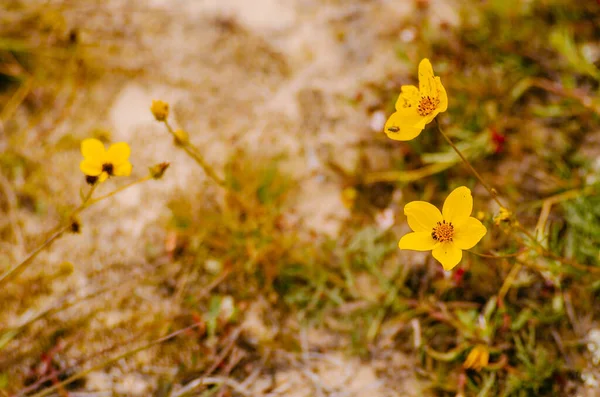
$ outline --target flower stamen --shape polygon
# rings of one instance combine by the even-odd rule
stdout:
[[[433,228],[431,235],[433,239],[441,243],[446,242],[452,242],[454,234],[454,227],[451,222],[447,223],[444,219],[442,222],[437,222],[437,226]]]
[[[420,99],[417,109],[418,114],[421,116],[426,116],[430,114],[437,108],[440,103],[440,99],[436,97],[424,96]]]

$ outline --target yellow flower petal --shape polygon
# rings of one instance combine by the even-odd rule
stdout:
[[[489,362],[489,352],[487,349],[483,349],[480,356],[479,361],[479,369],[481,369],[484,367],[488,366]]]
[[[453,242],[447,242],[443,243],[440,243],[434,247],[432,251],[432,255],[442,264],[443,268],[447,271],[452,269],[459,263],[462,258],[462,250],[456,246]]]
[[[116,176],[128,176],[130,175],[132,170],[132,166],[130,162],[127,162],[120,164],[114,168],[113,174]]]
[[[463,364],[464,369],[468,369],[472,368],[476,361],[478,357],[478,354],[474,347],[468,355]]]
[[[420,100],[421,96],[417,87],[412,85],[405,85],[401,87],[401,92],[396,102],[395,107],[397,111],[406,108],[412,108],[416,109]]]
[[[486,346],[480,345],[476,345],[469,353],[464,363],[463,362],[463,367],[467,369],[473,369],[479,371],[484,367],[488,366],[489,360],[489,352]]]
[[[430,62],[426,57],[420,63],[418,69],[419,88],[420,96],[428,96],[435,99],[438,95],[438,91],[436,83],[432,66]]]
[[[422,201],[414,201],[407,204],[404,208],[404,213],[407,217],[407,220],[410,227],[414,232],[426,232],[430,234],[437,223],[442,221],[442,215],[438,209],[430,203]]]
[[[438,98],[440,102],[437,109],[440,112],[444,112],[447,110],[448,104],[448,99],[446,91],[441,82],[440,77],[435,77],[435,80],[438,92]]]
[[[102,172],[99,176],[98,182],[99,181],[101,183],[105,181],[109,176],[107,172]]]
[[[80,169],[85,175],[92,176],[97,176],[101,174],[102,172],[102,163],[95,160],[85,159],[80,162]]]
[[[84,158],[89,159],[95,159],[101,160],[105,153],[105,148],[102,142],[93,138],[89,138],[82,141],[81,146],[81,152]]]
[[[469,217],[466,221],[459,225],[455,229],[455,233],[453,237],[453,241],[459,249],[465,250],[473,248],[483,237],[487,232],[486,227],[477,219],[473,217]]]
[[[405,249],[419,251],[427,251],[432,250],[437,242],[433,239],[430,232],[412,232],[414,233],[409,233],[402,237],[399,242],[399,249]]]
[[[426,128],[424,127],[435,119],[435,118],[439,113],[439,111],[438,110],[434,110],[433,112],[426,116],[423,116],[421,120],[417,125],[417,127],[424,128]]]
[[[473,201],[470,190],[466,187],[462,186],[453,190],[446,199],[443,206],[442,213],[445,220],[453,223],[455,227],[466,221],[471,215],[473,205]]]
[[[413,118],[412,114],[408,117],[400,112],[395,112],[390,116],[385,125],[384,130],[389,138],[400,141],[407,141],[413,139],[421,133],[424,127],[416,127],[413,125],[420,121],[420,117],[415,111],[415,115],[419,118]]]
[[[128,144],[124,142],[119,142],[111,145],[106,153],[106,161],[112,164],[116,167],[122,164],[127,162],[130,155],[130,149]]]

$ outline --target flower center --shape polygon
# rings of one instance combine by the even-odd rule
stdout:
[[[106,163],[102,165],[102,171],[107,173],[109,176],[113,176],[114,168],[113,164],[109,163]]]
[[[437,222],[437,226],[434,227],[431,235],[434,240],[441,242],[452,242],[454,233],[454,227],[451,222],[446,223],[444,219],[442,222]]]
[[[421,98],[417,108],[418,114],[421,116],[426,116],[432,113],[438,106],[440,102],[439,98],[434,98],[427,96],[426,96],[421,97]]]

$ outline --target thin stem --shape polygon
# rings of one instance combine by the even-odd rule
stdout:
[[[533,242],[538,248],[541,253],[542,254],[552,258],[560,262],[574,267],[580,270],[595,272],[600,272],[600,269],[591,266],[587,266],[573,261],[567,258],[562,257],[552,252],[542,245],[530,232],[517,222],[512,222],[513,226],[519,230]],[[479,181],[488,191],[492,197],[501,208],[506,208],[497,197],[497,192],[487,184],[466,158],[443,131],[440,124],[436,118],[436,122],[439,131],[442,135],[463,161],[469,169],[476,177]],[[565,197],[570,198],[575,193],[567,192],[570,194],[564,194]]]
[[[485,254],[479,253],[469,250],[467,251],[470,252],[470,253],[481,257],[493,259],[500,259],[513,258],[518,256],[522,254],[524,252],[518,252],[511,254],[499,255]]]
[[[2,274],[0,277],[0,286],[1,286],[10,279],[16,276],[22,272],[25,268],[28,265],[37,257],[40,252],[49,247],[52,243],[63,235],[69,228],[71,224],[67,224],[62,226],[59,230],[36,249],[28,255],[25,259],[15,266]]]
[[[226,183],[223,179],[218,176],[214,170],[205,160],[203,156],[199,153],[195,147],[188,142],[182,142],[181,146],[203,169],[208,176],[221,187],[226,187]],[[167,120],[163,120],[163,122],[167,128],[169,132],[173,137],[177,139],[174,129],[170,125]]]
[[[91,200],[82,208],[80,207],[76,213],[80,212],[84,209],[100,201],[110,197],[137,184],[142,183],[153,178],[150,174],[144,177],[123,186],[118,188],[113,191],[109,193]]]
[[[591,266],[587,266],[573,261],[567,258],[562,257],[552,252],[542,245],[530,232],[517,222],[513,222],[513,226],[519,230],[533,242],[538,248],[542,254],[552,258],[560,262],[574,267],[580,270],[595,272],[600,272],[600,269]],[[439,131],[449,144],[455,151],[474,175],[475,175],[480,182],[488,191],[492,197],[500,207],[506,208],[500,201],[495,190],[488,185],[465,157],[444,132],[441,127],[440,123],[436,120]],[[568,192],[563,195],[567,198],[571,198],[575,192]]]
[[[519,263],[514,264],[509,273],[505,279],[499,291],[498,296],[498,302],[503,302],[506,295],[510,289],[522,267],[523,266]]]
[[[514,226],[528,237],[538,248],[542,254],[564,264],[571,266],[580,270],[595,273],[600,273],[600,268],[593,266],[584,265],[574,261],[568,258],[563,257],[554,253],[545,247],[526,229],[518,223]]]
[[[74,216],[85,208],[97,186],[95,183],[90,189],[84,198],[81,205],[70,214],[68,218],[68,223],[63,223],[52,230],[54,234],[43,243],[18,264],[4,273],[0,277],[0,286],[10,279],[16,276],[37,257],[40,252],[49,247],[52,243],[63,235],[70,227]]]
[[[95,183],[90,189],[87,194],[83,197],[82,202],[79,207],[76,208],[66,219],[71,223],[74,219],[75,216],[87,207],[89,201],[99,184]],[[65,226],[64,223],[60,223],[60,224],[50,231],[45,234],[53,233],[59,230]]]
[[[498,198],[496,190],[490,187],[484,180],[462,153],[442,129],[439,121],[436,118],[436,123],[439,131],[448,143],[454,150],[473,174],[486,189],[492,197],[500,207],[506,208]]]
[[[18,264],[0,275],[0,287],[6,282],[19,274],[43,251],[70,229],[76,215],[80,213],[90,206],[102,200],[110,197],[117,193],[137,184],[153,178],[149,175],[117,189],[103,196],[93,199],[92,196],[99,184],[97,183],[92,186],[84,198],[81,205],[74,210],[69,216],[66,221],[60,224],[51,232],[55,233]]]
[[[95,183],[91,188],[86,196],[85,196],[81,205],[79,208],[80,208],[86,205],[86,204],[91,198],[94,192],[99,184],[97,183]]]
[[[65,386],[75,381],[84,377],[90,373],[104,368],[123,359],[133,355],[139,352],[172,339],[177,336],[188,331],[199,327],[201,324],[194,324],[192,325],[178,330],[156,340],[147,343],[139,347],[109,359],[95,366],[93,366],[71,376],[64,380],[33,395],[32,397],[41,397],[46,396],[56,390],[61,386]]]

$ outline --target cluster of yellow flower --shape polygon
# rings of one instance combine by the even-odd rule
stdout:
[[[485,235],[488,229],[476,218],[471,216],[473,208],[473,199],[469,188],[462,186],[453,190],[446,199],[441,212],[432,204],[422,201],[414,201],[407,204],[404,209],[408,224],[413,232],[405,235],[399,240],[399,248],[420,251],[431,251],[434,258],[438,260],[446,271],[453,269],[462,260],[462,250],[472,249]],[[428,59],[424,59],[420,62],[418,71],[419,87],[402,85],[400,94],[395,106],[396,110],[386,122],[384,129],[389,138],[402,141],[410,140],[418,136],[422,131],[438,114],[447,110],[448,102],[447,94],[439,77],[434,76],[432,65]],[[489,364],[489,351],[486,345],[477,344],[471,350],[463,364],[464,368],[479,371]]]
[[[132,169],[132,165],[129,161],[129,157],[131,152],[129,145],[124,142],[119,142],[111,145],[107,150],[101,141],[93,138],[82,140],[81,147],[81,152],[84,158],[80,164],[80,170],[84,173],[87,182],[91,185],[103,182],[113,176],[130,176]],[[163,101],[153,100],[150,109],[152,113],[157,121],[165,121],[169,113],[169,105]],[[149,168],[151,177],[155,179],[160,179],[169,165],[168,163],[161,163]],[[177,130],[175,135],[179,143],[187,140],[187,134],[182,130]]]
[[[429,203],[421,201],[410,202],[403,208],[412,232],[406,235],[399,241],[400,249],[427,251],[431,250],[433,255],[442,265],[445,270],[452,270],[462,259],[462,250],[470,249],[478,243],[488,231],[478,219],[471,217],[473,202],[470,189],[463,186],[452,191],[444,203],[442,211]],[[400,95],[395,105],[396,111],[388,119],[384,128],[387,135],[390,139],[405,141],[417,137],[421,132],[438,114],[447,110],[448,102],[447,93],[441,82],[440,77],[435,76],[429,59],[423,59],[419,65],[418,73],[419,87],[408,85],[402,86]]]
[[[470,190],[464,185],[453,190],[446,199],[441,211],[432,204],[422,201],[412,201],[403,208],[411,231],[400,239],[398,248],[419,251],[432,251],[433,257],[439,261],[445,270],[451,270],[462,260],[462,250],[472,249],[485,235],[488,230],[479,220],[471,216],[473,208],[473,199]],[[384,128],[388,137],[395,140],[406,141],[417,137],[430,122],[440,113],[446,111],[448,104],[447,94],[439,77],[434,76],[432,65],[428,59],[423,59],[419,65],[419,87],[407,85],[401,87],[401,92],[395,106],[396,110],[388,119]],[[79,165],[89,184],[94,185],[100,183],[113,176],[130,176],[133,167],[129,161],[130,149],[127,143],[121,142],[113,144],[107,150],[102,142],[96,139],[85,139],[81,144],[81,152],[84,158]],[[189,141],[189,136],[182,130],[173,131],[166,121],[169,113],[168,103],[153,100],[151,110],[156,120],[165,123],[175,139],[177,145],[186,145]],[[473,348],[464,364],[465,368],[480,369],[488,364],[489,352],[485,346],[478,345]],[[168,166],[166,162],[150,168],[151,177],[160,177]],[[212,170],[199,158],[200,163],[209,175],[213,175]],[[507,211],[496,222],[509,219],[510,215]]]
[[[441,263],[445,270],[452,270],[462,259],[462,250],[470,249],[480,241],[487,231],[484,225],[478,220],[471,216],[473,201],[470,190],[463,186],[454,190],[445,201],[441,212],[430,203],[419,201],[408,203],[404,210],[409,225],[413,232],[406,235],[399,242],[400,249],[423,251],[431,250],[434,257]],[[401,87],[401,92],[395,106],[396,112],[390,116],[385,125],[385,132],[391,139],[405,141],[417,137],[422,131],[438,114],[447,110],[448,102],[447,93],[441,82],[440,77],[434,75],[432,65],[428,59],[424,59],[420,62],[418,71],[419,87],[407,85]],[[111,145],[107,150],[102,142],[96,139],[85,139],[81,145],[81,151],[84,158],[80,164],[80,169],[86,176],[87,183],[93,184],[104,181],[111,176],[130,176],[133,167],[129,161],[130,149],[127,143],[121,142]],[[151,110],[157,121],[165,121],[169,113],[169,105],[162,101],[152,101]],[[173,132],[177,143],[185,143],[188,139],[187,134],[180,130]]]

